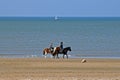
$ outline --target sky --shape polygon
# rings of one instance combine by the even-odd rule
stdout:
[[[71,17],[69,16],[82,17],[120,17],[120,0],[0,0],[0,16],[40,16],[38,17],[45,16],[64,16]]]

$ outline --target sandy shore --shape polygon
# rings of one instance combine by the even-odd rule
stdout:
[[[83,59],[53,59],[35,58],[16,58],[12,59],[0,58],[0,80],[120,80],[120,59],[85,59],[88,61],[85,63],[81,63],[81,60]]]

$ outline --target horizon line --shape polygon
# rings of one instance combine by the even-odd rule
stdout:
[[[8,16],[2,15],[4,16],[0,15],[0,17],[120,17],[120,16],[67,16],[57,15],[53,15],[49,16],[51,15],[46,16],[48,15],[44,16],[38,16],[36,15],[37,16],[33,15],[34,16],[30,15],[29,16],[23,15],[14,15],[16,16],[12,15],[10,16],[9,14]]]

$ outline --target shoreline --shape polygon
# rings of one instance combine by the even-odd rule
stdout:
[[[44,56],[43,55],[29,54],[0,54],[0,58],[44,58]],[[79,56],[68,54],[69,59],[81,59],[85,58],[90,59],[105,59],[103,58],[108,59],[120,59],[120,57],[118,56],[88,56],[90,57],[86,56],[81,55],[83,56]],[[51,58],[51,56],[49,55],[47,55],[47,58]],[[59,55],[60,58],[63,58],[61,57],[63,56]],[[65,56],[65,58],[66,58],[66,57]]]
[[[78,59],[74,58],[66,59],[62,59],[40,58],[0,58],[0,79],[5,80],[118,80],[120,79],[119,74],[120,76],[120,59],[101,59],[91,58],[86,58],[87,62],[85,63],[81,63],[81,58]]]

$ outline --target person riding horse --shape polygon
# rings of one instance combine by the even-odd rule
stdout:
[[[46,59],[47,55],[47,54],[51,54],[53,58],[56,58],[54,57],[59,58],[58,55],[59,54],[63,54],[63,58],[64,58],[65,54],[68,59],[68,55],[67,52],[70,51],[71,51],[71,47],[67,47],[63,48],[63,42],[60,42],[60,46],[56,47],[53,47],[53,43],[51,43],[49,48],[44,48],[43,53],[43,54]]]
[[[63,42],[60,42],[60,52],[64,51],[63,50]]]
[[[53,44],[54,43],[51,43],[49,48],[51,52],[52,53],[54,49]]]

